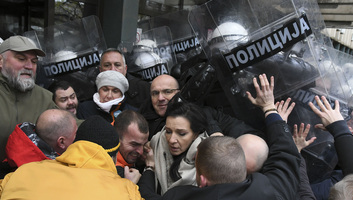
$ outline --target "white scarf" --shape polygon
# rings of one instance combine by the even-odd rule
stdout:
[[[112,106],[115,105],[119,104],[124,98],[125,97],[123,93],[123,96],[120,98],[119,98],[103,103],[100,102],[100,98],[99,93],[95,93],[93,96],[93,101],[103,110],[108,113],[109,113],[109,110],[110,112]]]
[[[168,190],[173,187],[181,185],[192,185],[197,186],[196,179],[196,174],[195,163],[194,159],[197,151],[197,147],[200,142],[204,139],[208,137],[206,132],[201,133],[192,143],[189,148],[185,158],[181,162],[178,171],[181,177],[180,179],[175,182],[171,180],[169,173],[170,166],[173,162],[173,157],[170,152],[168,147],[168,143],[165,136],[165,126],[162,130],[152,137],[151,142],[151,146],[153,150],[154,154],[155,164],[155,170],[156,188],[159,182],[161,186],[161,193],[162,195]]]

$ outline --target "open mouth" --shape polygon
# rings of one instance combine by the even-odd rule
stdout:
[[[76,110],[76,108],[67,108],[67,111],[74,113]]]
[[[30,78],[32,78],[33,74],[32,71],[24,69],[20,71],[19,74],[21,77]]]

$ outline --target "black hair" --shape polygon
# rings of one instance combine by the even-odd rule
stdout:
[[[55,103],[56,93],[56,91],[60,89],[65,90],[66,90],[70,87],[74,88],[73,87],[69,82],[68,82],[64,80],[55,80],[48,88],[48,90],[52,92],[53,94],[52,99]]]
[[[207,125],[207,119],[205,114],[201,108],[197,105],[193,103],[185,102],[181,102],[175,101],[175,102],[168,104],[168,107],[166,113],[166,117],[183,117],[187,119],[190,123],[190,128],[194,133],[198,135],[206,131]],[[180,164],[180,163],[185,157],[188,151],[187,149],[186,151],[181,154],[177,156],[173,156],[174,160],[170,168],[169,174],[173,181],[176,181],[181,178],[181,177],[178,171]]]

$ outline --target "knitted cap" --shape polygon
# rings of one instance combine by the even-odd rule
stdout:
[[[129,84],[125,76],[119,72],[110,70],[109,70],[107,71],[106,71],[99,73],[96,79],[97,90],[98,90],[103,86],[112,86],[118,88],[124,94],[129,88]]]
[[[79,127],[77,131],[77,133],[75,141],[84,140],[92,142],[102,146],[107,152],[108,154],[112,156],[116,154],[119,146],[119,138],[118,134],[115,129],[110,123],[100,116],[96,115],[93,115],[86,119]]]
[[[38,56],[45,56],[45,54],[42,50],[37,47],[33,41],[26,37],[22,36],[11,36],[0,44],[0,53],[2,53],[6,51],[11,50],[19,52],[29,51],[30,50],[34,50]]]

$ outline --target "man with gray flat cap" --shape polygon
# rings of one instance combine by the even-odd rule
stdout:
[[[8,137],[12,132],[17,124],[25,122],[30,122],[35,123],[40,114],[47,109],[57,108],[55,104],[52,100],[52,93],[41,87],[35,84],[38,56],[45,56],[45,53],[35,45],[33,41],[26,37],[20,36],[12,36],[5,40],[0,45],[0,125],[0,160],[5,159],[5,148]]]

